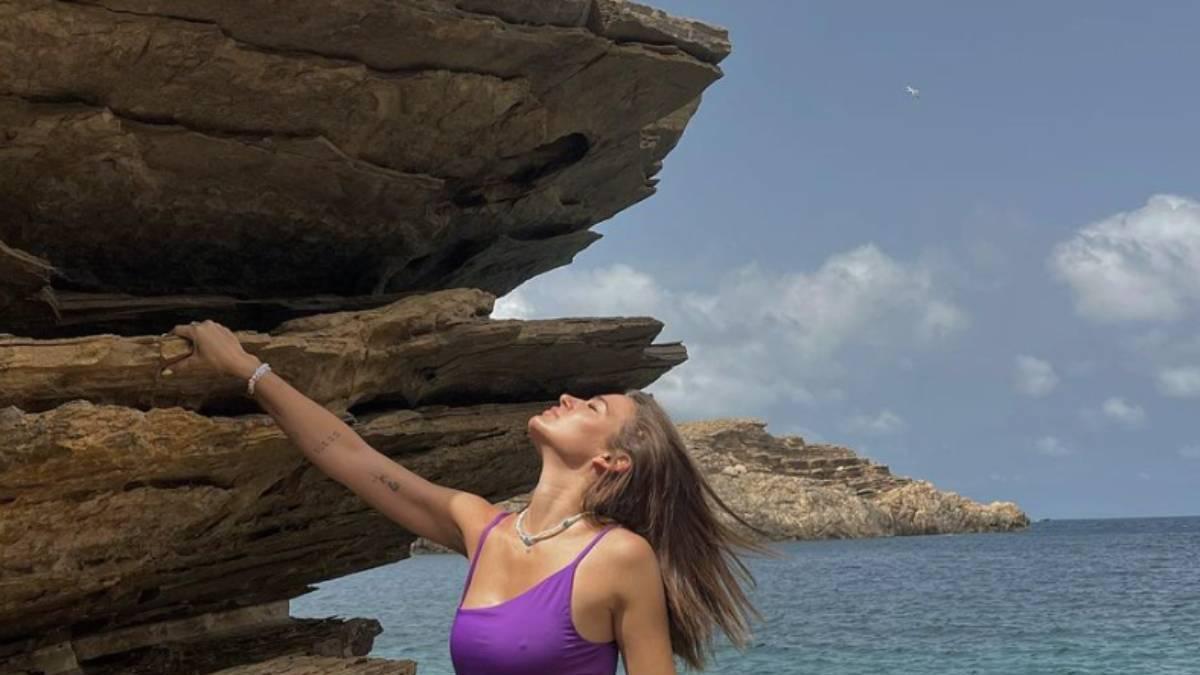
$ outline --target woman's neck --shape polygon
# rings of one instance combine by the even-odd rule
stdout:
[[[553,475],[544,470],[541,478],[532,493],[524,520],[524,527],[527,532],[535,534],[557,526],[564,520],[581,512],[584,494],[588,485],[574,476]]]

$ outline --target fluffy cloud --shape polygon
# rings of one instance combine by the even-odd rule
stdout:
[[[495,319],[516,319],[525,320],[534,317],[534,309],[529,302],[519,290],[515,290],[497,299],[494,304],[491,317]]]
[[[1062,444],[1060,440],[1053,436],[1043,436],[1036,441],[1035,446],[1038,452],[1050,456],[1064,456],[1072,454],[1072,450]]]
[[[1178,454],[1185,459],[1195,459],[1200,460],[1200,445],[1191,445],[1179,449]]]
[[[496,302],[493,318],[520,318],[579,316],[654,316],[666,324],[660,340],[683,340],[689,350],[689,360],[647,388],[662,398],[676,416],[687,419],[717,415],[760,414],[764,406],[781,401],[800,403],[839,399],[843,394],[837,383],[844,371],[838,357],[857,347],[876,357],[890,353],[891,362],[906,349],[935,345],[965,330],[969,318],[936,283],[928,266],[894,260],[872,244],[831,256],[813,272],[772,273],[752,262],[715,279],[712,290],[668,289],[648,274],[624,264],[592,269],[563,267],[529,281]]]
[[[689,360],[664,374],[647,389],[664,402],[677,421],[723,417],[763,416],[762,412],[767,406],[780,402],[795,404],[811,404],[817,397],[807,389],[785,378],[770,376],[770,357],[763,342],[751,342],[739,345],[687,344]]]
[[[1076,309],[1080,315],[1100,321],[1147,320],[1176,320],[1189,314],[1200,297],[1200,203],[1185,197],[1161,194],[1152,196],[1144,207],[1131,212],[1122,212],[1082,228],[1073,238],[1056,246],[1049,262],[1052,272],[1071,287],[1074,293]]]
[[[624,264],[616,264],[611,267],[587,270],[562,268],[532,280],[497,300],[493,309],[492,318],[514,318],[521,319],[572,316],[578,317],[619,316],[654,316],[667,302],[667,294],[650,275],[642,273]]]
[[[1143,407],[1137,404],[1126,402],[1122,397],[1110,397],[1103,402],[1099,408],[1084,408],[1079,412],[1085,427],[1093,431],[1098,431],[1104,428],[1107,423],[1114,423],[1129,428],[1137,428],[1144,424],[1146,417],[1146,413]]]
[[[873,416],[858,414],[849,419],[845,425],[848,431],[873,435],[887,435],[902,432],[907,426],[906,422],[898,415],[889,410],[885,409]]]
[[[1015,386],[1020,392],[1033,397],[1041,397],[1049,393],[1057,386],[1059,379],[1052,366],[1049,362],[1027,355],[1016,356],[1015,365]]]
[[[1190,398],[1200,396],[1200,367],[1188,367],[1167,368],[1159,371],[1157,376],[1159,391],[1168,396],[1183,398]]]
[[[1126,403],[1121,397],[1111,397],[1102,404],[1102,412],[1108,418],[1124,425],[1133,427],[1140,426],[1145,420],[1145,410],[1139,405]]]

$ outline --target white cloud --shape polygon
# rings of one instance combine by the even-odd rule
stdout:
[[[925,305],[921,319],[917,326],[917,336],[924,340],[936,340],[945,338],[958,332],[967,326],[969,321],[965,313],[953,305],[937,300],[931,300]]]
[[[564,268],[546,286],[528,282],[497,300],[493,310],[492,318],[540,318],[620,316],[652,316],[664,306],[667,294],[650,275],[640,272],[625,264],[615,264],[609,267],[583,270]],[[551,280],[551,275],[545,275],[539,279]]]
[[[1128,428],[1137,428],[1142,426],[1146,419],[1146,413],[1143,407],[1135,403],[1127,402],[1122,397],[1109,397],[1098,407],[1088,407],[1080,410],[1080,417],[1085,427],[1091,431],[1101,431],[1112,422]]]
[[[863,351],[863,359],[878,358],[892,364],[904,350],[934,346],[966,329],[970,319],[935,282],[932,269],[926,263],[897,261],[870,244],[830,256],[816,271],[773,273],[752,262],[716,278],[713,290],[667,289],[650,275],[622,263],[595,269],[563,267],[531,280],[498,301],[493,317],[653,316],[666,324],[660,340],[682,340],[689,349],[689,360],[646,389],[662,397],[672,413],[687,419],[715,414],[741,414],[741,410],[761,411],[762,407],[781,400],[804,403],[845,397],[839,383],[846,372],[839,359],[855,348]]]
[[[1027,355],[1018,355],[1015,360],[1015,386],[1020,392],[1033,397],[1041,397],[1049,393],[1057,386],[1059,379],[1052,366],[1049,362]]]
[[[904,431],[907,425],[901,417],[890,410],[885,409],[873,416],[858,414],[847,420],[845,425],[848,431],[873,435],[886,435],[898,433]]]
[[[864,336],[869,339],[889,321],[898,320],[907,324],[918,339],[928,341],[941,339],[964,329],[968,322],[964,312],[940,297],[934,290],[931,272],[924,266],[903,264],[890,258],[873,245],[865,245],[848,252],[832,256],[813,274],[793,273],[769,280],[755,269],[742,279],[746,286],[731,294],[731,298],[755,300],[752,315],[760,312],[764,319],[775,320],[786,327],[799,352],[819,358],[833,353],[842,343]],[[744,298],[747,290],[767,292],[758,298]]]
[[[1140,426],[1145,420],[1145,410],[1139,405],[1127,403],[1120,397],[1110,397],[1102,405],[1103,414],[1110,419],[1127,426],[1133,427]]]
[[[1190,445],[1179,449],[1177,454],[1186,459],[1195,459],[1200,460],[1200,445]]]
[[[494,319],[516,319],[525,320],[533,317],[533,309],[519,289],[512,291],[503,297],[497,298],[493,306],[493,310],[490,316]]]
[[[1065,446],[1055,436],[1043,436],[1037,440],[1035,446],[1038,452],[1051,456],[1065,456],[1073,453],[1073,451]]]
[[[1168,331],[1158,327],[1125,335],[1121,339],[1121,346],[1132,358],[1126,368],[1151,375],[1159,392],[1165,396],[1177,398],[1200,398],[1200,364],[1200,340],[1200,334],[1197,330],[1196,321],[1189,320],[1179,324]]]
[[[1056,246],[1049,261],[1051,271],[1073,289],[1077,313],[1099,321],[1146,320],[1176,320],[1188,314],[1200,297],[1200,203],[1182,196],[1159,194],[1151,197],[1143,207],[1131,212],[1121,212],[1083,228],[1071,239]]]
[[[1200,396],[1200,367],[1179,367],[1162,369],[1158,373],[1158,387],[1163,394],[1174,397],[1189,398]]]
[[[769,373],[769,368],[760,365],[767,356],[761,343],[747,343],[739,345],[688,344],[688,361],[667,372],[646,389],[664,402],[676,421],[721,417],[762,416],[762,410],[768,405],[781,401],[799,404],[810,404],[817,398],[807,389],[784,378],[764,376],[748,377],[747,372]]]

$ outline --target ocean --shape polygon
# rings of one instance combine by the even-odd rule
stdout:
[[[1065,675],[1200,674],[1200,517],[1043,520],[1020,532],[776,543],[785,556],[778,560],[746,558],[759,584],[750,594],[767,621],[753,624],[753,643],[741,653],[724,641],[706,673],[846,675],[908,673],[930,675]],[[317,590],[292,601],[293,617],[374,617],[384,626],[370,656],[417,660],[419,675],[453,675],[448,652],[449,628],[468,568],[466,559],[455,555],[425,555],[320,584]]]

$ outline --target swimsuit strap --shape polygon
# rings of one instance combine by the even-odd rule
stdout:
[[[616,527],[616,524],[608,524],[601,531],[597,533],[589,543],[576,557],[571,564],[573,566],[578,564],[583,558],[599,541],[607,532]]]
[[[472,557],[466,581],[463,590],[459,605],[461,606],[464,600],[478,560],[479,554],[490,531],[505,517],[512,514],[509,512],[503,511],[493,518],[493,519],[480,534],[474,556]]]

